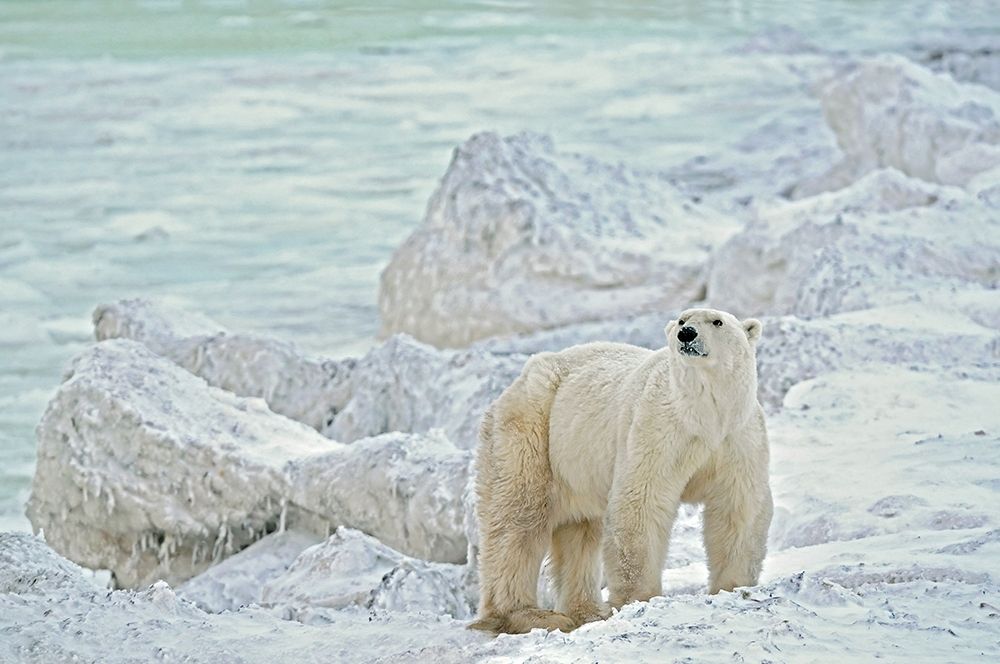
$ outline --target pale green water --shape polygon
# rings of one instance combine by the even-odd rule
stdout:
[[[665,168],[699,155],[722,151],[758,127],[803,124],[822,134],[821,113],[805,82],[829,65],[830,55],[810,49],[852,53],[904,50],[930,43],[958,44],[997,35],[1000,13],[995,2],[623,2],[447,2],[379,3],[242,1],[1,1],[0,6],[0,529],[28,527],[21,514],[34,463],[33,430],[67,360],[90,341],[89,313],[98,302],[129,296],[162,297],[213,316],[233,328],[279,334],[315,351],[337,354],[366,348],[376,328],[376,278],[394,248],[419,221],[427,199],[447,165],[451,149],[477,130],[552,133],[558,145],[642,167]],[[767,40],[779,52],[757,53],[738,48],[760,32],[781,24],[794,27],[802,38]]]

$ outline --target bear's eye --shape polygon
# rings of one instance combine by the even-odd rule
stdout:
[[[683,326],[685,322],[682,318],[681,320],[678,320],[678,325]]]
[[[717,327],[719,327],[723,325],[723,323],[722,321],[717,319],[713,321],[713,325]]]

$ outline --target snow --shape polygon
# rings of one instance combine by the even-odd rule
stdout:
[[[302,530],[285,530],[267,535],[236,554],[218,563],[175,588],[178,596],[194,603],[206,612],[217,613],[236,610],[241,607],[261,603],[261,589],[266,582],[285,572],[302,551],[322,540],[318,535]]]
[[[549,137],[523,133],[504,138],[494,133],[480,133],[455,150],[451,164],[431,198],[422,224],[397,250],[382,275],[379,299],[382,336],[402,331],[436,346],[459,347],[484,337],[552,328],[580,321],[614,317],[650,309],[675,307],[698,297],[704,286],[700,268],[711,250],[739,227],[735,220],[699,204],[672,187],[661,173],[637,171],[573,153],[558,151]]]

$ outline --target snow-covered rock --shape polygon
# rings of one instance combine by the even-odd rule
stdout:
[[[134,587],[162,578],[172,583],[190,578],[269,533],[299,522],[324,535],[339,524],[359,528],[412,555],[449,562],[463,562],[467,548],[462,520],[462,494],[470,458],[441,437],[396,434],[345,445],[324,438],[310,428],[270,412],[261,400],[236,397],[205,382],[135,342],[113,339],[96,345],[77,358],[69,374],[50,404],[38,428],[38,462],[27,514],[36,530],[44,530],[48,542],[72,560],[94,569],[111,569],[118,585]]]
[[[167,304],[140,299],[128,299],[98,306],[93,313],[95,335],[98,340],[125,338],[141,342],[151,350],[206,380],[210,384],[238,395],[263,398],[271,410],[319,430],[330,425],[339,410],[349,399],[348,387],[353,360],[337,361],[303,354],[290,343],[266,337],[231,333],[201,314],[180,310]]]
[[[94,314],[96,338],[132,338],[210,383],[238,395],[263,398],[273,411],[307,424],[329,437],[344,443],[393,431],[425,433],[438,428],[460,448],[471,449],[476,443],[482,410],[519,374],[525,358],[507,352],[496,354],[485,349],[457,351],[439,350],[405,335],[395,335],[360,358],[336,360],[302,354],[292,345],[276,339],[218,331],[204,317],[145,300],[124,300],[98,307]]]
[[[211,613],[236,610],[243,606],[260,603],[263,585],[284,573],[302,551],[320,542],[321,536],[302,530],[286,530],[267,535],[240,552],[224,560],[185,582],[176,589],[178,596],[194,603],[202,609]]]
[[[957,80],[969,83],[977,83],[1000,91],[1000,52],[995,37],[991,34],[984,34],[978,38],[970,38],[970,35],[963,35],[961,39],[956,39],[923,45],[914,49],[913,58],[933,71],[947,73]]]
[[[335,439],[349,441],[386,432],[399,431],[424,433],[439,429],[460,448],[473,449],[477,443],[480,420],[486,408],[519,374],[526,359],[524,355],[500,355],[477,349],[453,351],[435,349],[406,335],[395,335],[357,361],[349,386],[349,398],[323,433]]]
[[[163,578],[171,582],[187,579],[266,534],[280,529],[290,482],[282,467],[291,459],[327,451],[334,444],[303,425],[272,414],[260,399],[243,399],[208,385],[134,341],[114,340],[98,344],[76,358],[62,386],[54,396],[38,426],[38,459],[27,514],[36,530],[44,530],[47,541],[70,559],[92,569],[111,569],[119,585],[133,587]]]
[[[320,455],[297,459],[290,463],[289,470],[292,479],[290,500],[300,511],[299,518],[310,524],[312,531],[331,530],[339,525],[347,525],[373,535],[386,544],[407,554],[442,562],[465,563],[467,548],[462,497],[468,478],[471,452],[458,451],[452,443],[442,436],[393,433],[358,441],[345,448]]]
[[[867,172],[880,168],[895,168],[911,176],[938,183],[964,185],[976,174],[989,170],[1000,164],[1000,94],[983,86],[959,83],[947,75],[937,74],[900,56],[882,55],[857,62],[821,88],[820,95],[825,117],[845,155],[844,160],[818,180],[802,183],[796,196],[843,187]]]
[[[865,368],[877,362],[887,365],[950,368],[987,365],[1000,363],[1000,325],[988,326],[955,312],[946,313],[921,304],[874,308],[812,320],[804,320],[791,316],[763,318],[764,334],[757,350],[759,386],[758,397],[769,410],[776,411],[781,406],[788,391],[797,384],[827,373]]]
[[[991,291],[1000,283],[997,257],[1000,253],[1000,219],[989,203],[958,188],[933,185],[892,170],[878,170],[845,189],[759,211],[756,219],[717,250],[710,261],[707,296],[713,305],[740,315],[794,314],[807,319],[847,311],[921,301],[938,307],[950,306],[956,291]]]
[[[464,582],[464,571],[461,566],[422,561],[403,555],[369,536],[355,530],[340,528],[326,540],[303,551],[284,572],[268,581],[261,590],[261,605],[281,608],[288,617],[305,622],[323,621],[323,614],[315,609],[338,609],[352,605],[403,612],[422,611],[464,619],[472,616],[474,600]]]
[[[681,196],[663,176],[606,164],[580,155],[558,152],[549,138],[526,133],[504,138],[492,133],[477,134],[455,151],[452,162],[432,198],[421,226],[399,247],[382,275],[379,299],[382,337],[401,331],[438,346],[463,346],[484,337],[550,328],[575,322],[637,314],[643,311],[681,306],[699,298],[704,283],[701,268],[711,250],[738,228],[735,221]]]

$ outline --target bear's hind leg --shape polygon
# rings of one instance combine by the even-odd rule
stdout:
[[[576,626],[607,617],[611,610],[601,602],[600,593],[601,571],[599,554],[601,545],[602,527],[600,520],[594,520],[566,523],[559,526],[553,531],[551,558],[553,578],[557,599],[557,609],[572,618]]]
[[[471,624],[470,628],[496,633],[525,633],[536,628],[569,631],[576,626],[569,617],[553,611],[542,610],[537,607],[537,588],[541,563],[549,543],[549,531],[506,529],[482,534],[480,553],[480,589],[481,595],[479,619]]]
[[[542,610],[537,607],[537,585],[542,560],[552,537],[551,514],[552,475],[548,455],[548,408],[554,391],[548,382],[526,370],[526,374],[505,391],[487,414],[482,427],[477,480],[479,500],[477,509],[481,533],[479,562],[480,594],[479,619],[469,627],[497,633],[523,633],[535,628],[570,630],[574,627],[572,619],[560,613]]]

